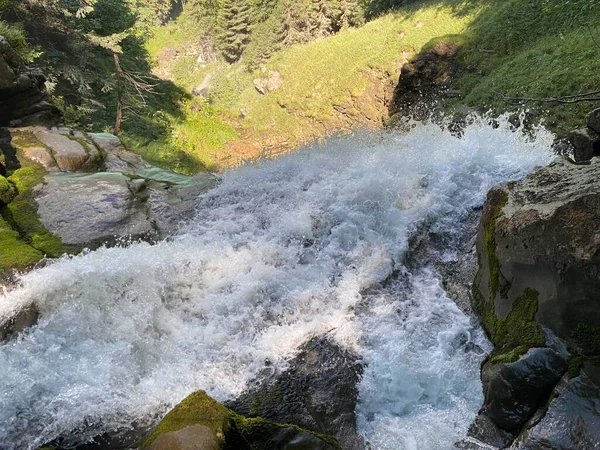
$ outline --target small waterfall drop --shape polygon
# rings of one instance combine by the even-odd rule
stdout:
[[[511,131],[506,119],[495,129],[481,119],[468,126],[460,139],[432,124],[418,124],[408,134],[383,133],[363,139],[359,137],[337,138],[272,161],[263,161],[224,173],[221,184],[198,199],[198,215],[173,238],[154,245],[139,242],[125,247],[105,248],[60,260],[22,276],[19,287],[0,297],[0,311],[33,298],[42,314],[38,324],[15,339],[0,345],[0,449],[32,449],[74,429],[82,439],[107,431],[151,421],[198,388],[221,400],[235,398],[268,360],[281,367],[307,339],[325,333],[362,355],[367,365],[360,387],[359,429],[377,450],[447,450],[465,432],[482,401],[479,368],[483,355],[472,348],[489,346],[482,333],[446,295],[434,266],[407,267],[404,259],[412,236],[423,228],[445,239],[443,259],[456,257],[455,241],[471,211],[483,204],[487,190],[494,184],[519,177],[552,160],[550,133],[539,129],[535,140]]]

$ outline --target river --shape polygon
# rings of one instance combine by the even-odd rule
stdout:
[[[237,397],[268,361],[281,368],[304,341],[327,332],[341,345],[359,353],[367,365],[359,388],[358,427],[376,450],[448,450],[465,433],[482,402],[479,366],[490,346],[475,321],[465,315],[444,291],[440,274],[430,262],[406,264],[406,252],[415,233],[437,237],[436,259],[450,261],[460,256],[457,244],[469,216],[483,204],[487,190],[496,183],[520,177],[551,160],[551,134],[539,129],[535,139],[513,132],[504,118],[493,128],[482,118],[466,128],[461,139],[432,124],[418,124],[408,133],[383,133],[335,138],[275,160],[262,161],[223,173],[220,185],[199,197],[197,215],[173,237],[156,244],[138,243],[66,257],[22,276],[19,287],[0,296],[0,309],[34,298],[42,315],[39,324],[0,347],[0,449],[31,449],[74,430],[81,440],[107,430],[152,421],[196,389],[203,389],[220,401]]]

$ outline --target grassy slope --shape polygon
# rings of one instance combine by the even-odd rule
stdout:
[[[344,129],[339,117],[336,117],[335,106],[353,106],[353,101],[362,96],[375,84],[369,73],[375,71],[395,81],[399,74],[399,66],[407,52],[412,56],[432,39],[438,36],[463,32],[474,16],[474,11],[460,17],[451,8],[462,2],[454,1],[441,5],[436,1],[425,1],[397,13],[387,15],[372,21],[358,29],[347,29],[333,36],[282,50],[267,62],[266,67],[280,72],[285,81],[279,90],[264,96],[255,91],[252,80],[264,75],[260,70],[249,74],[245,69],[244,61],[230,66],[217,63],[208,66],[198,65],[190,48],[198,38],[183,18],[156,31],[146,48],[151,57],[158,61],[165,49],[177,49],[183,55],[168,64],[167,70],[175,83],[189,92],[194,87],[198,86],[209,72],[214,71],[212,94],[213,106],[203,108],[211,110],[211,128],[219,128],[224,123],[232,124],[245,139],[263,146],[273,139],[290,147],[304,143],[317,137]],[[210,136],[197,132],[196,149],[200,148]],[[372,101],[376,113],[384,115],[385,106]],[[192,123],[187,125],[186,136],[192,136],[196,131]],[[245,119],[240,118],[240,110],[245,112]],[[184,128],[179,126],[175,128],[179,132]]]
[[[192,28],[183,19],[158,29],[146,48],[155,61],[165,48],[181,50],[182,55],[168,65],[172,80],[188,92],[199,84],[213,70],[212,106],[204,108],[205,120],[199,133],[193,121],[194,113],[185,116],[191,123],[176,125],[176,131],[188,145],[189,151],[198,153],[211,165],[210,152],[217,153],[222,144],[238,138],[226,124],[233,126],[244,139],[261,146],[271,141],[291,147],[348,127],[336,114],[337,105],[356,113],[356,124],[361,125],[357,109],[384,109],[380,99],[369,98],[357,106],[355,100],[366,94],[373,85],[373,71],[396,80],[404,53],[413,55],[443,36],[451,35],[465,47],[460,57],[463,65],[476,68],[473,72],[466,71],[455,85],[463,94],[452,103],[489,107],[498,113],[519,108],[504,101],[502,97],[541,97],[573,94],[597,89],[600,81],[600,49],[594,42],[592,35],[600,42],[600,33],[594,26],[600,16],[600,2],[596,0],[577,0],[570,2],[555,0],[509,0],[502,2],[487,0],[440,0],[436,1],[419,1],[370,22],[358,29],[347,29],[334,36],[281,50],[267,62],[266,67],[282,74],[285,83],[279,90],[264,96],[255,91],[251,80],[264,75],[259,71],[249,73],[244,70],[244,61],[231,66],[220,63],[197,65],[189,44],[197,39]],[[574,105],[529,105],[542,113],[548,125],[561,134],[575,127],[581,127],[590,104],[581,103]],[[219,130],[219,138],[207,143],[211,135],[203,130]],[[239,118],[243,109],[246,118]]]
[[[600,0],[577,0],[570,2],[559,0],[508,0],[503,2],[488,1],[482,2],[485,6],[466,33],[467,46],[462,54],[463,66],[475,65],[478,73],[466,73],[457,83],[464,96],[459,102],[477,106],[487,106],[498,112],[514,109],[503,97],[552,97],[576,94],[600,89],[600,47],[595,43],[600,41]],[[546,120],[546,124],[560,134],[584,126],[586,114],[594,103],[579,103],[574,105],[544,104],[532,102],[526,105],[539,111]]]

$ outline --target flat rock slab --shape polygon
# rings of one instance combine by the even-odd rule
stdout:
[[[131,191],[128,184],[129,178],[119,173],[99,173],[90,175],[72,174],[51,174],[46,177],[46,183],[39,192],[37,199],[41,221],[49,230],[56,234],[67,244],[87,244],[108,239],[112,237],[137,236],[152,234],[154,231],[139,200]]]
[[[88,152],[81,143],[62,134],[40,127],[34,127],[33,131],[37,139],[52,150],[54,158],[58,166],[61,171],[76,171],[82,168],[86,163],[90,156]]]
[[[42,147],[30,147],[21,149],[26,157],[42,165],[45,169],[49,171],[53,171],[58,170],[55,160],[47,149]]]

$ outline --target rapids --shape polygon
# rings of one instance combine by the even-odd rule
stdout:
[[[483,204],[487,190],[495,183],[517,178],[550,161],[552,135],[541,128],[533,139],[511,131],[506,119],[496,129],[481,119],[466,128],[461,139],[432,124],[418,124],[409,132],[337,138],[271,161],[263,161],[223,173],[220,185],[198,198],[197,216],[170,239],[156,244],[138,243],[65,257],[22,276],[18,287],[0,297],[0,311],[34,298],[42,315],[39,324],[0,347],[0,449],[33,449],[61,435],[77,435],[80,441],[105,431],[153,421],[195,389],[203,389],[219,400],[233,399],[264,366],[266,360],[282,368],[301,343],[326,332],[341,344],[360,353],[367,365],[360,387],[359,430],[377,450],[446,450],[465,433],[482,402],[479,366],[489,345],[480,329],[446,295],[435,267],[404,264],[410,238],[423,227],[446,242],[438,257],[450,260],[457,257],[457,239],[470,212]]]

